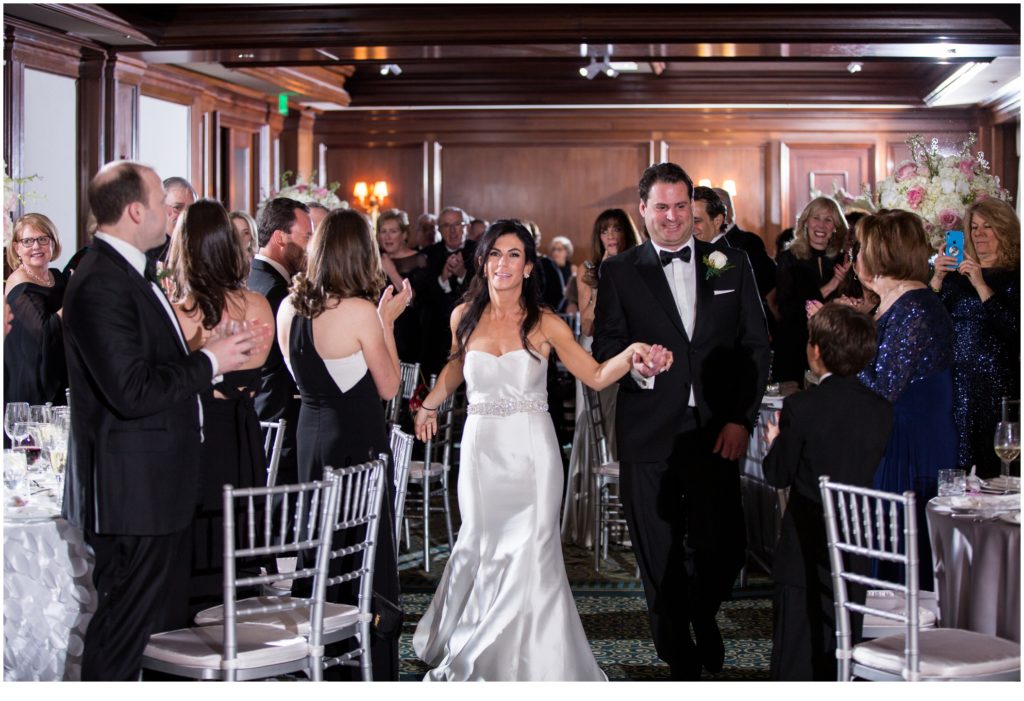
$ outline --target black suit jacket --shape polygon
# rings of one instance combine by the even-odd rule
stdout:
[[[751,264],[758,289],[762,300],[776,285],[776,262],[767,254],[765,245],[760,236],[734,226],[725,233],[724,238],[731,247],[741,249],[746,253]]]
[[[97,238],[72,276],[64,300],[64,335],[70,382],[72,433],[65,490],[64,517],[84,531],[110,535],[160,535],[182,530],[191,522],[198,499],[200,434],[197,394],[210,386],[213,368],[204,352],[185,352],[175,322],[166,312],[151,285],[119,253]]]
[[[293,378],[288,370],[277,342],[275,329],[275,337],[265,362],[261,369],[259,385],[254,401],[259,418],[264,421],[275,421],[285,417],[294,427],[294,419],[290,407],[295,404],[294,397],[298,391]],[[282,302],[288,297],[290,281],[284,278],[275,268],[265,261],[254,259],[252,264],[248,281],[249,289],[263,295],[268,300],[275,317]]]
[[[674,363],[668,372],[657,376],[653,389],[643,390],[628,376],[621,381],[616,420],[619,456],[623,462],[652,462],[664,460],[671,454],[674,440],[684,423],[691,385],[703,425],[719,426],[732,421],[752,428],[767,379],[769,347],[764,315],[748,259],[742,251],[720,248],[695,239],[696,265],[696,313],[693,338],[688,338],[657,253],[650,241],[605,261],[602,265],[595,315],[594,357],[601,362],[613,356],[635,341],[664,345],[674,353]],[[719,249],[728,259],[727,269],[709,278],[704,258]]]
[[[773,576],[780,583],[831,592],[830,569],[818,478],[827,474],[834,482],[867,487],[871,486],[876,469],[886,449],[893,422],[893,406],[859,382],[856,377],[840,377],[832,375],[819,385],[785,398],[780,418],[780,433],[763,461],[766,481],[779,488],[790,487],[788,504],[782,523],[780,539],[774,553]]]

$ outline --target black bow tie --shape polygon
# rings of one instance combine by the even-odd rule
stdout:
[[[659,255],[660,261],[663,266],[669,265],[673,259],[680,259],[685,263],[689,263],[691,259],[691,248],[687,246],[677,251],[673,252],[663,250],[659,251]]]

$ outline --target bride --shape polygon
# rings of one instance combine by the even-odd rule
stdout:
[[[541,309],[539,283],[531,274],[538,259],[532,235],[516,220],[501,220],[491,226],[478,243],[479,263],[466,299],[452,314],[453,345],[451,358],[415,417],[416,436],[423,441],[436,432],[436,407],[465,380],[469,403],[462,443],[458,495],[463,525],[431,605],[419,623],[412,642],[417,656],[432,667],[427,680],[517,680],[578,681],[607,679],[593,657],[574,604],[562,558],[558,521],[563,477],[559,449],[546,404],[546,364],[553,349],[571,373],[598,391],[633,370],[649,377],[668,368],[672,360],[669,350],[637,342],[601,365],[576,343],[568,326],[553,312]]]

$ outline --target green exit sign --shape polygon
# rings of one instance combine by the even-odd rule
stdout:
[[[280,114],[287,116],[289,110],[288,105],[288,93],[280,93],[278,97],[278,109]]]

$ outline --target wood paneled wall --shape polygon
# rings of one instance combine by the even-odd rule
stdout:
[[[642,170],[652,162],[671,160],[680,164],[695,179],[708,178],[718,187],[727,178],[737,182],[736,210],[740,226],[763,235],[771,252],[776,234],[793,223],[810,198],[811,185],[830,194],[834,182],[859,195],[863,184],[875,187],[907,153],[903,140],[916,132],[951,145],[973,130],[979,134],[978,148],[990,155],[994,171],[1014,187],[1019,160],[1006,147],[1018,125],[993,125],[989,112],[973,109],[891,110],[763,110],[744,113],[734,110],[501,110],[338,111],[321,114],[315,126],[315,143],[326,148],[325,164],[329,181],[339,181],[342,196],[350,199],[354,182],[385,179],[392,185],[388,205],[406,210],[412,220],[425,211],[436,212],[443,206],[458,205],[480,218],[518,217],[536,220],[548,242],[553,235],[568,235],[576,245],[575,261],[580,262],[590,254],[590,234],[595,217],[606,207],[622,207],[638,222],[636,185]]]

